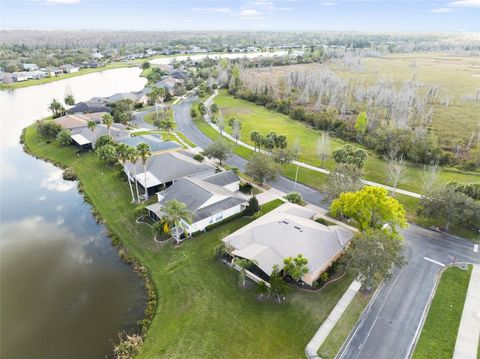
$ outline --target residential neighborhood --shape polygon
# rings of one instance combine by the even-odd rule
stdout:
[[[3,2],[0,35],[0,318],[0,358],[84,359],[89,358],[136,359],[480,359],[480,44],[477,0],[439,1],[328,1],[290,0],[129,1],[44,0]]]

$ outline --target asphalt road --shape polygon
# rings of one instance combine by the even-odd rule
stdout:
[[[408,356],[425,307],[434,284],[436,275],[442,267],[437,264],[423,258],[426,258],[445,264],[450,263],[454,255],[459,262],[466,261],[480,264],[480,253],[473,253],[473,245],[470,241],[424,229],[415,225],[410,225],[408,229],[402,232],[405,238],[405,255],[409,263],[394,272],[391,279],[385,282],[372,303],[370,310],[355,329],[355,333],[340,355],[344,359],[360,358],[365,359],[402,359]],[[197,128],[190,117],[190,107],[195,98],[190,98],[175,106],[175,119],[177,123],[177,129],[198,145],[204,148],[213,142]],[[301,193],[304,200],[310,203],[321,206],[322,195],[317,191],[301,184],[295,185],[293,181],[281,176],[269,184],[273,187],[285,192],[290,192],[294,190]],[[228,164],[244,170],[247,161],[238,155],[233,155],[227,160]],[[135,121],[142,126],[140,114]]]

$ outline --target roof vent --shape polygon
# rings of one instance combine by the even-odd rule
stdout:
[[[280,222],[288,225],[289,223],[287,221],[283,220]]]
[[[301,232],[303,232],[303,229],[297,226],[295,226],[293,227]]]

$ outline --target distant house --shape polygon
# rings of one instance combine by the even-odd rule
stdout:
[[[30,71],[31,75],[32,75],[33,79],[41,79],[47,77],[47,73],[45,71],[41,70],[32,70],[34,71]]]
[[[179,70],[175,70],[170,73],[170,75],[171,77],[178,80],[187,80],[189,77],[188,73],[184,72],[186,71]]]
[[[166,76],[156,83],[155,82],[155,86],[160,87],[162,87],[171,94],[173,95],[174,93],[176,83],[177,84],[182,84],[183,82],[184,81],[168,76]]]
[[[91,100],[89,101],[79,102],[69,109],[69,112],[74,113],[83,113],[104,112],[111,112],[110,108],[106,106],[106,104],[102,102],[95,100]]]
[[[295,257],[300,253],[308,259],[308,272],[303,278],[304,282],[311,285],[325,272],[342,253],[354,234],[349,230],[339,226],[326,226],[313,220],[314,212],[300,206],[290,203],[286,203],[276,209],[252,222],[226,237],[222,240],[228,249],[231,256],[244,258],[255,262],[257,267],[266,275],[271,276],[273,265],[278,265],[281,270],[284,265],[284,259],[288,257]]]
[[[146,182],[145,179],[144,168],[140,159],[135,164],[127,163],[124,167],[124,171],[133,181],[137,181],[142,188],[142,192],[146,187],[149,194],[154,194],[163,188],[168,187],[181,178],[186,176],[203,178],[215,174],[215,167],[200,163],[193,159],[193,154],[184,150],[177,151],[150,156],[146,164]]]
[[[83,150],[95,149],[95,142],[102,136],[108,135],[109,131],[106,125],[100,124],[95,127],[94,131],[93,131],[87,127],[79,128],[75,128],[71,130],[72,134],[71,138],[75,144]],[[127,137],[130,135],[126,127],[118,123],[114,123],[110,129],[110,136],[114,139],[121,137]]]
[[[43,71],[48,75],[46,76],[53,77],[59,75],[63,73],[63,70],[59,68],[53,67],[47,67],[42,69],[42,71]]]
[[[136,97],[136,102],[144,104],[144,105],[147,104],[148,100],[148,95],[151,93],[152,89],[151,87],[146,87],[142,90],[137,92],[133,92],[133,93]]]
[[[119,101],[128,99],[133,101],[136,102],[137,100],[137,96],[133,93],[117,93],[107,98],[107,102],[113,104]]]
[[[39,69],[39,68],[36,64],[30,63],[24,63],[22,66],[25,71],[34,71]]]
[[[30,72],[24,71],[22,72],[16,72],[12,73],[12,80],[15,82],[19,82],[26,81],[30,79],[33,79],[33,77]]]
[[[149,135],[145,135],[126,137],[119,138],[115,141],[118,143],[123,143],[133,147],[137,146],[141,143],[145,143],[149,145],[152,154],[158,154],[182,149],[182,146],[176,142],[172,141],[163,141],[161,135],[157,134],[151,134]]]
[[[193,214],[193,219],[191,224],[186,223],[189,233],[193,233],[204,230],[208,226],[223,220],[241,212],[245,207],[247,200],[245,196],[237,192],[238,188],[239,178],[231,171],[227,171],[222,178],[230,181],[223,186],[210,182],[211,176],[203,179],[197,178],[182,178],[178,180],[166,190],[157,194],[159,202],[146,207],[149,212],[149,216],[157,222],[163,215],[162,209],[169,200],[176,200],[186,204],[188,208]],[[231,187],[234,191],[227,189]],[[236,188],[231,186],[236,184]]]
[[[99,60],[104,58],[104,55],[98,52],[93,52],[95,53],[92,53],[91,57],[95,59]]]
[[[61,70],[62,69],[64,73],[75,73],[79,71],[81,69],[77,66],[71,65],[70,64],[60,66]]]

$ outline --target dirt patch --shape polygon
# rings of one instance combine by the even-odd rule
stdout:
[[[242,114],[252,114],[253,112],[250,108],[240,107],[231,107],[229,108],[222,108],[222,113],[224,117],[228,117],[229,115]]]

